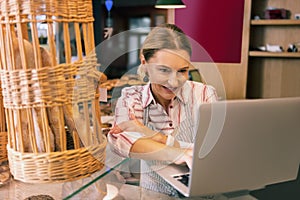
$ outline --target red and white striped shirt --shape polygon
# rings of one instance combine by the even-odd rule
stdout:
[[[172,133],[174,129],[180,126],[191,131],[182,131],[174,138],[182,144],[192,143],[196,133],[199,117],[199,113],[198,111],[201,104],[205,102],[212,102],[217,100],[217,95],[215,90],[212,86],[206,85],[202,83],[190,81],[186,81],[186,82],[177,94],[175,98],[171,101],[168,114],[161,105],[156,102],[151,92],[150,83],[143,86],[132,86],[123,89],[120,97],[117,102],[115,110],[115,124],[129,120],[130,113],[134,113],[135,117],[142,123],[144,123],[147,117],[148,123],[147,122],[148,127],[167,135]],[[123,157],[128,157],[131,148],[135,141],[143,136],[143,134],[133,133],[121,133],[119,134],[108,134],[108,140],[113,151]],[[147,116],[144,114],[147,110]]]

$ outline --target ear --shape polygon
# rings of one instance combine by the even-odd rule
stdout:
[[[141,54],[140,57],[141,64],[146,64],[146,62],[145,58],[143,54]]]
[[[144,64],[140,64],[139,69],[140,72],[145,75],[147,73],[147,69]]]

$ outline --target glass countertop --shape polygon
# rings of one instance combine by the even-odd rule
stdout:
[[[11,181],[4,185],[0,186],[0,199],[3,200],[65,200],[81,200],[85,199],[94,200],[117,200],[158,199],[170,200],[179,199],[145,189],[135,185],[126,184],[124,178],[120,177],[118,172],[123,164],[124,164],[131,159],[116,160],[112,159],[107,159],[110,163],[103,169],[95,173],[88,177],[69,182],[49,183],[27,183],[12,179]],[[110,166],[113,162],[115,166]]]
[[[117,169],[123,164],[127,162],[129,160],[128,158],[121,161],[114,166],[113,167],[109,167],[105,170],[100,172],[101,173],[96,173],[97,175],[95,176],[94,174],[94,178],[93,178],[88,182],[84,184],[80,187],[71,192],[71,193],[63,198],[65,200],[71,199],[74,197],[75,197],[81,193],[86,189],[94,184],[98,184],[96,183],[101,180],[106,178],[111,172]],[[118,182],[115,181],[114,184],[125,184],[125,182],[121,180],[118,180]],[[109,182],[110,182],[112,178],[109,178],[110,181],[109,181],[106,180],[102,181],[107,183],[105,184],[110,184],[106,182]],[[104,191],[100,192],[101,193]],[[103,192],[106,193],[108,192]]]
[[[33,196],[38,197],[43,197],[43,200],[51,199],[52,198],[56,200],[59,199],[67,200],[68,199],[103,199],[107,195],[107,191],[108,187],[112,187],[116,190],[119,190],[124,183],[125,185],[125,179],[118,175],[119,167],[125,163],[130,159],[123,159],[117,156],[110,152],[109,148],[107,146],[106,151],[106,159],[104,167],[100,170],[91,175],[91,176],[72,181],[64,182],[35,183],[28,183],[16,180],[12,178],[10,181],[3,185],[0,185],[0,199],[5,200],[20,200],[30,200]]]
[[[95,200],[132,200],[141,199],[145,200],[150,199],[161,199],[168,200],[181,199],[179,198],[171,197],[166,195],[145,189],[135,185],[127,184],[125,179],[121,175],[122,167],[131,159],[127,158],[121,158],[110,151],[109,146],[106,149],[106,156],[105,165],[101,170],[96,172],[89,177],[82,178],[77,180],[66,182],[36,183],[27,183],[12,179],[7,184],[0,186],[0,199],[3,200],[67,200],[80,200],[84,199]],[[252,200],[256,199],[248,195],[241,195],[240,198],[229,198],[220,194],[208,199],[210,200],[241,200],[243,199]],[[183,199],[200,200],[209,200],[206,198],[195,197],[197,198],[185,198]]]

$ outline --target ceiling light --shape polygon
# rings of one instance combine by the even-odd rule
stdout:
[[[155,8],[161,8],[165,9],[176,8],[186,8],[186,5],[180,0],[158,0],[155,5]]]

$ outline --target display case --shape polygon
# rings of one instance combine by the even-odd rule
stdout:
[[[116,156],[107,148],[107,154],[108,156],[105,162],[105,167],[101,170],[94,173],[90,176],[75,180],[63,181],[65,182],[57,181],[41,183],[30,183],[16,180],[12,177],[6,184],[0,186],[0,195],[1,199],[34,199],[33,196],[38,197],[44,197],[40,199],[103,199],[107,194],[107,187],[113,185],[115,191],[120,189],[120,188],[125,182],[121,177],[116,175],[116,171],[120,170],[121,165],[127,162],[127,160]]]
[[[118,200],[131,199],[161,199],[170,200],[179,198],[172,197],[145,189],[135,185],[125,184],[125,181],[123,177],[119,175],[119,172],[129,159],[121,159],[112,155],[108,148],[107,153],[106,168],[93,174],[89,177],[84,178],[79,180],[64,182],[40,183],[27,183],[11,179],[6,185],[0,185],[0,195],[1,199],[9,200],[12,199],[28,200],[32,199],[55,200],[59,200],[61,199],[66,200],[73,199],[71,200],[92,199]],[[226,200],[225,196],[219,194],[216,199],[222,199]]]

